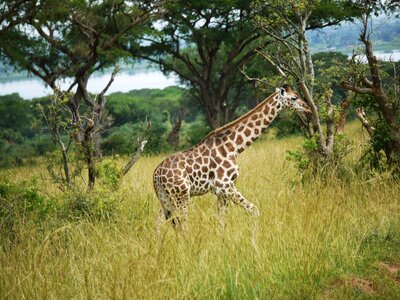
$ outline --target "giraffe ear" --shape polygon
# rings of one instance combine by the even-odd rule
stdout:
[[[281,88],[280,91],[281,96],[284,96],[285,92],[286,92],[284,88]]]
[[[275,88],[275,92],[280,93],[281,89],[279,88]]]

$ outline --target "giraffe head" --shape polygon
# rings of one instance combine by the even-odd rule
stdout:
[[[302,112],[311,113],[311,111],[309,107],[306,102],[303,101],[296,92],[292,90],[292,89],[289,85],[285,84],[281,88],[277,88],[276,90],[283,105],[284,106],[297,111]]]

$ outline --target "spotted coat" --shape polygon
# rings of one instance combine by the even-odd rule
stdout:
[[[192,196],[198,196],[211,192],[218,196],[218,211],[221,219],[226,210],[229,201],[236,203],[255,215],[259,214],[257,207],[246,199],[242,195],[236,188],[234,184],[239,175],[239,168],[236,162],[237,156],[253,143],[267,128],[277,115],[283,106],[290,106],[284,101],[291,97],[299,98],[293,92],[285,90],[285,93],[276,92],[262,102],[252,110],[238,119],[212,132],[197,145],[186,151],[171,155],[158,165],[154,172],[153,179],[154,187],[162,207],[161,214],[168,218],[174,215],[173,224],[181,224],[182,218],[186,219],[189,201]]]

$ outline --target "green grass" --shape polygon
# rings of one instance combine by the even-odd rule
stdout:
[[[215,197],[211,195],[193,198],[189,212],[189,230],[179,234],[168,224],[162,227],[160,237],[156,235],[154,223],[160,207],[152,188],[152,171],[165,155],[141,158],[124,180],[119,190],[114,193],[116,212],[112,219],[100,221],[82,218],[75,221],[61,217],[57,213],[38,223],[33,216],[22,220],[15,229],[16,241],[12,246],[0,248],[0,298],[5,299],[181,299],[346,299],[350,298],[365,299],[375,298],[396,299],[400,293],[400,285],[397,274],[390,273],[380,266],[382,262],[393,264],[400,263],[400,188],[399,183],[379,175],[367,181],[357,179],[324,181],[317,178],[312,182],[301,184],[297,173],[292,164],[285,160],[285,151],[301,145],[301,137],[277,140],[268,136],[243,153],[239,159],[241,174],[237,183],[238,189],[260,209],[261,217],[254,219],[239,207],[230,205],[226,219],[227,227],[223,231],[218,224]],[[15,169],[9,174],[15,181],[26,178],[31,174],[46,174],[46,166],[39,166]],[[45,181],[40,190],[47,195],[59,195],[57,188]],[[351,134],[357,141],[361,140],[360,126],[352,125]]]

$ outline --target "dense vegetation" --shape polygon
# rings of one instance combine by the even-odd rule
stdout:
[[[387,179],[387,174],[376,175],[368,181],[349,173],[346,181],[333,176],[326,181],[317,176],[313,181],[301,184],[294,166],[285,160],[285,152],[298,146],[302,138],[274,139],[272,133],[239,156],[241,174],[237,187],[260,208],[261,216],[254,220],[237,206],[229,206],[226,231],[219,227],[214,195],[193,199],[189,214],[189,231],[178,235],[169,224],[163,225],[160,238],[156,235],[154,222],[160,208],[152,187],[152,170],[166,155],[142,157],[116,190],[109,189],[104,183],[92,194],[72,192],[64,196],[49,179],[44,164],[15,169],[11,172],[2,172],[0,182],[0,215],[2,219],[1,232],[0,262],[2,269],[0,276],[0,298],[133,298],[152,299],[181,298],[280,298],[364,299],[375,298],[396,299],[400,291],[398,282],[400,234],[399,215],[400,211],[399,182]],[[359,125],[353,124],[345,130],[355,146],[354,158],[358,155],[365,136]],[[29,179],[28,173],[44,175]],[[352,158],[347,160],[348,165],[356,162]],[[119,166],[121,160],[113,160]]]
[[[297,299],[398,298],[400,291],[400,218],[400,104],[399,63],[383,63],[376,58],[376,45],[385,47],[398,39],[398,19],[381,26],[393,26],[393,37],[372,26],[371,16],[399,17],[399,1],[291,0],[287,1],[231,0],[122,1],[6,0],[0,3],[0,67],[33,74],[53,90],[48,97],[26,100],[16,94],[0,96],[0,299],[80,298],[168,299],[172,298]],[[153,190],[152,172],[169,153],[195,145],[211,130],[245,113],[286,82],[290,82],[307,104],[309,115],[284,109],[268,131],[237,159],[241,173],[236,186],[260,208],[261,216],[252,218],[237,206],[230,207],[225,228],[219,224],[213,194],[191,200],[188,227],[183,231],[164,220],[159,232],[154,224],[161,206]],[[157,65],[163,72],[177,74],[181,86],[108,94],[108,90],[120,70],[119,62],[129,69],[140,58]],[[112,71],[109,81],[97,95],[89,93],[87,86],[95,73]],[[356,43],[355,38],[361,43],[351,57],[338,52],[311,52],[336,46],[340,50]],[[65,78],[73,78],[70,87],[61,91],[57,84]],[[337,30],[341,36],[332,38],[330,26],[346,24]],[[344,29],[355,21],[359,22],[353,31]],[[322,28],[330,34],[323,36],[314,31]],[[362,124],[352,120],[356,115]]]

